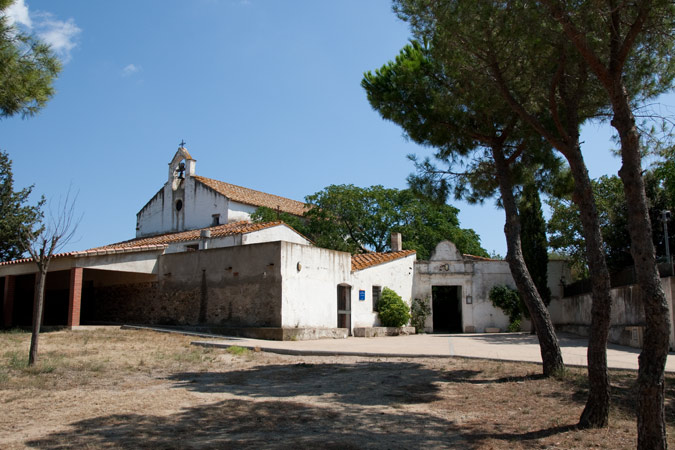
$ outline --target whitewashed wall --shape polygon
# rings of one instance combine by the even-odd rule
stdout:
[[[271,227],[245,234],[242,239],[242,244],[244,245],[262,242],[285,241],[305,245],[310,245],[311,243],[308,239],[299,234],[291,228],[285,225],[279,225]]]
[[[227,198],[198,182],[191,177],[186,177],[182,183],[182,187],[174,191],[171,183],[167,183],[137,214],[137,225],[136,236],[140,237],[163,233],[174,232],[207,227],[212,225],[214,214],[220,214],[220,224],[228,223],[228,207],[230,202]],[[175,205],[178,200],[182,201],[183,205],[181,210],[177,211]]]
[[[282,327],[298,327],[337,328],[337,286],[341,284],[352,285],[350,272],[351,268],[351,254],[288,242],[281,242],[282,310]]]
[[[486,327],[494,327],[506,330],[509,323],[508,318],[501,309],[494,307],[489,298],[489,292],[492,287],[498,285],[506,285],[516,289],[507,261],[494,260],[475,260],[465,259],[451,242],[445,241],[438,244],[429,261],[418,261],[415,266],[415,275],[412,298],[429,299],[431,304],[432,286],[460,286],[462,299],[462,328],[473,327],[476,332],[484,332]],[[548,284],[554,299],[562,297],[561,277],[570,280],[569,268],[565,261],[550,261],[548,267]],[[429,316],[425,324],[425,329],[430,332],[433,328],[433,317]],[[472,303],[467,303],[467,296],[471,296]],[[529,326],[529,322],[525,321],[525,330]]]
[[[302,236],[286,225],[282,224],[277,226],[267,228],[260,230],[247,233],[221,237],[211,237],[206,240],[208,249],[228,247],[278,241],[284,241],[291,242],[303,245],[309,245],[310,241]],[[189,246],[199,245],[199,249],[203,249],[203,239],[195,239],[188,241],[183,241],[169,244],[166,250],[166,254],[188,251]]]
[[[374,266],[352,273],[352,327],[365,327],[380,326],[378,314],[373,311],[372,286],[388,287],[402,297],[403,301],[410,306],[412,298],[414,270],[416,255],[409,256]],[[359,293],[362,289],[365,295],[365,300],[359,300]]]
[[[245,220],[249,220],[251,215],[256,211],[258,207],[237,202],[233,201],[230,201],[228,207],[226,221],[221,221],[221,223],[228,223],[240,221]]]
[[[470,317],[476,332],[484,332],[486,327],[496,327],[504,331],[508,328],[509,322],[508,317],[504,314],[502,310],[493,306],[489,298],[489,292],[495,285],[507,285],[515,289],[515,284],[508,265],[505,261],[475,261],[472,291],[473,293],[473,303],[467,305],[465,301],[463,305],[463,317]]]

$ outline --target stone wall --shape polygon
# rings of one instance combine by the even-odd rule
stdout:
[[[229,327],[281,327],[281,277],[279,271],[279,242],[271,243],[161,255],[159,280],[154,282],[126,283],[109,286],[92,287],[83,291],[83,322],[100,322],[175,325],[215,325]]]

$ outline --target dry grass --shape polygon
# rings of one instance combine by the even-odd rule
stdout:
[[[599,430],[577,430],[574,426],[584,405],[586,389],[585,371],[572,369],[559,379],[541,379],[539,365],[462,359],[384,359],[349,357],[298,357],[269,354],[242,349],[217,350],[189,345],[194,338],[171,334],[107,329],[45,333],[41,336],[40,361],[35,369],[25,366],[30,334],[21,332],[0,333],[0,448],[449,448],[497,449],[594,448],[634,448],[636,439],[633,406],[635,372],[613,372],[614,398],[610,428]],[[668,416],[673,420],[673,377],[668,377]]]

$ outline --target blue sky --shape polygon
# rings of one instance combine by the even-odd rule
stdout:
[[[426,154],[430,152],[405,140],[399,127],[383,121],[369,105],[360,84],[364,71],[373,70],[395,57],[410,37],[407,26],[393,15],[389,0],[291,1],[259,0],[158,0],[101,2],[88,0],[25,0],[17,2],[13,16],[17,22],[50,42],[66,64],[56,84],[57,94],[41,113],[30,119],[14,118],[0,121],[0,147],[12,157],[16,188],[35,184],[35,192],[54,199],[66,192],[70,183],[79,194],[76,207],[84,214],[76,238],[64,250],[84,249],[135,237],[135,215],[160,188],[167,178],[167,166],[182,139],[197,162],[197,174],[299,200],[331,184],[381,185],[405,189],[405,177],[414,169],[405,156],[410,153]],[[480,207],[452,201],[460,210],[461,226],[477,230],[486,249],[504,255],[503,214],[491,201]],[[593,177],[618,171],[619,161],[608,153],[610,134],[606,127],[590,126],[584,134],[587,161]]]

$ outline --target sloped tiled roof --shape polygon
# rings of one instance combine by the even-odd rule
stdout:
[[[93,256],[110,254],[127,253],[145,251],[156,251],[165,249],[168,245],[136,245],[138,246],[114,247],[101,247],[80,251],[67,252],[54,254],[51,258],[54,259],[68,257],[74,257]],[[0,266],[26,263],[33,262],[33,258],[22,258],[22,259],[0,262]]]
[[[369,253],[353,255],[351,265],[352,271],[362,270],[366,268],[392,261],[415,254],[416,250],[402,250],[402,251],[382,253]]]
[[[250,223],[246,221],[240,221],[227,224],[199,229],[164,234],[138,238],[92,249],[90,251],[102,250],[114,248],[122,248],[170,244],[178,242],[192,241],[200,239],[202,230],[210,230],[211,234],[211,238],[218,237],[222,237],[253,232],[283,224],[283,222],[279,221],[263,223]]]
[[[244,234],[265,229],[284,224],[282,221],[278,221],[263,223],[250,223],[246,221],[242,221],[233,223],[182,232],[177,232],[134,239],[81,251],[77,251],[55,254],[51,258],[94,256],[98,255],[163,250],[171,243],[191,241],[200,239],[202,230],[211,230],[211,238],[218,237],[222,237],[240,234]],[[24,258],[5,262],[0,262],[0,266],[32,262],[32,258]]]
[[[305,203],[239,186],[200,176],[194,175],[193,178],[210,188],[234,201],[254,206],[262,206],[276,210],[278,209],[282,212],[289,213],[301,217],[307,208]]]

